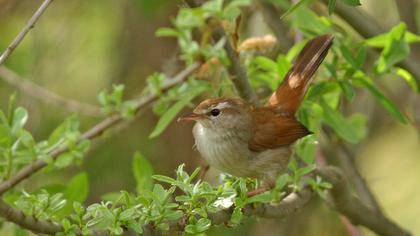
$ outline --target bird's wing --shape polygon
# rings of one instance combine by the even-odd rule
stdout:
[[[263,151],[269,149],[274,149],[286,145],[290,145],[298,139],[303,137],[311,133],[298,121],[292,116],[276,112],[271,109],[263,108],[256,108],[253,113],[254,126],[253,135],[249,143],[249,149],[253,151]]]

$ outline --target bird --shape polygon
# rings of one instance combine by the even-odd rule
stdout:
[[[194,121],[193,133],[196,148],[209,165],[228,174],[239,177],[248,177],[261,179],[266,186],[273,186],[277,177],[286,171],[293,152],[293,144],[299,139],[311,133],[304,125],[297,120],[295,116],[309,86],[314,74],[323,61],[333,43],[334,36],[330,34],[324,34],[316,37],[308,41],[295,59],[291,68],[282,82],[270,97],[266,105],[255,107],[240,99],[234,98],[217,97],[204,100],[196,106],[193,112],[180,118],[185,121]]]

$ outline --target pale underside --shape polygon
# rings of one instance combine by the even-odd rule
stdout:
[[[266,150],[258,152],[254,152],[247,148],[249,140],[245,134],[243,139],[238,139],[230,137],[228,132],[224,132],[224,135],[220,135],[220,132],[206,128],[198,122],[194,126],[193,132],[195,139],[197,149],[205,160],[213,167],[223,172],[240,177],[252,177],[262,179],[272,183],[279,174],[285,171],[291,155],[291,149],[289,145]]]

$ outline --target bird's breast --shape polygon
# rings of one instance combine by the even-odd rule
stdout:
[[[224,172],[237,176],[250,176],[249,171],[249,167],[246,166],[252,157],[252,153],[248,148],[248,141],[237,138],[238,134],[237,134],[225,129],[222,133],[206,127],[198,123],[194,126],[193,133],[195,140],[195,144],[202,157],[212,166]]]

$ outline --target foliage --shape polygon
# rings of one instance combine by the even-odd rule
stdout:
[[[329,127],[337,138],[353,144],[362,142],[368,133],[367,117],[360,113],[348,115],[343,112],[343,104],[352,102],[361,90],[371,94],[382,108],[386,110],[395,120],[406,124],[407,118],[376,84],[383,77],[390,74],[402,77],[414,92],[419,93],[419,86],[410,72],[396,65],[409,55],[409,43],[420,42],[420,36],[407,31],[405,24],[401,23],[386,33],[360,42],[353,42],[351,36],[339,30],[331,18],[318,15],[310,9],[309,1],[302,0],[293,5],[287,4],[283,1],[275,1],[280,8],[288,7],[282,18],[287,21],[292,20],[291,25],[292,30],[301,32],[306,40],[316,35],[330,33],[337,36],[330,55],[319,72],[325,80],[316,80],[309,90],[297,116],[314,134],[301,139],[295,144],[296,156],[289,163],[289,172],[279,176],[273,189],[252,197],[247,197],[247,192],[260,187],[261,183],[255,180],[223,175],[219,185],[213,186],[206,182],[196,179],[199,169],[190,174],[184,171],[184,165],[179,165],[174,178],[156,174],[147,158],[138,152],[134,155],[132,164],[136,187],[135,193],[124,191],[103,195],[104,201],[87,206],[83,205],[89,191],[88,177],[86,173],[77,174],[65,186],[55,187],[47,186],[32,192],[11,190],[3,197],[6,202],[34,217],[61,223],[64,229],[63,235],[90,234],[95,230],[106,230],[115,235],[121,235],[126,229],[141,233],[147,228],[165,232],[174,228],[182,230],[187,234],[203,234],[213,226],[211,215],[230,210],[232,218],[224,224],[235,227],[243,221],[243,208],[269,203],[277,203],[283,199],[287,192],[299,192],[303,188],[309,186],[322,197],[326,199],[326,190],[332,187],[318,176],[307,176],[316,169],[315,154],[323,127]],[[48,170],[52,171],[80,163],[89,147],[90,141],[81,138],[78,116],[71,116],[55,129],[46,140],[36,141],[30,132],[24,127],[28,117],[27,109],[16,106],[16,96],[12,95],[7,113],[0,111],[0,176],[2,181],[8,180],[20,170],[37,159],[48,163]],[[250,7],[251,0],[211,0],[196,8],[181,8],[172,22],[174,28],[160,28],[155,35],[176,38],[181,52],[180,57],[188,66],[197,61],[205,63],[216,61],[217,67],[223,69],[231,64],[223,47],[232,40],[230,35],[235,27],[232,22],[240,15],[240,7]],[[149,138],[159,137],[184,107],[194,104],[194,99],[206,93],[215,94],[214,86],[208,81],[191,76],[183,83],[163,92],[164,84],[169,80],[165,74],[155,73],[148,78],[144,94],[158,95],[159,99],[153,104],[153,111],[160,118]],[[244,63],[252,85],[255,89],[263,88],[273,91],[283,79],[292,65],[292,61],[305,43],[301,41],[284,54],[279,54],[275,59],[263,54],[238,52],[239,60]],[[123,100],[124,85],[113,85],[111,90],[99,92],[98,99],[106,115],[120,114],[125,118],[132,118],[136,112],[136,100]],[[364,67],[368,51],[373,48],[382,50],[373,69]],[[224,24],[229,35],[213,43],[211,35],[215,27]],[[51,152],[65,147],[69,148],[55,159],[51,157]],[[328,12],[332,15],[337,0],[328,0]],[[339,0],[351,6],[361,5],[358,0]],[[222,95],[227,91],[220,89],[216,93]],[[200,39],[193,35],[200,31]],[[233,86],[228,84],[231,92]]]

